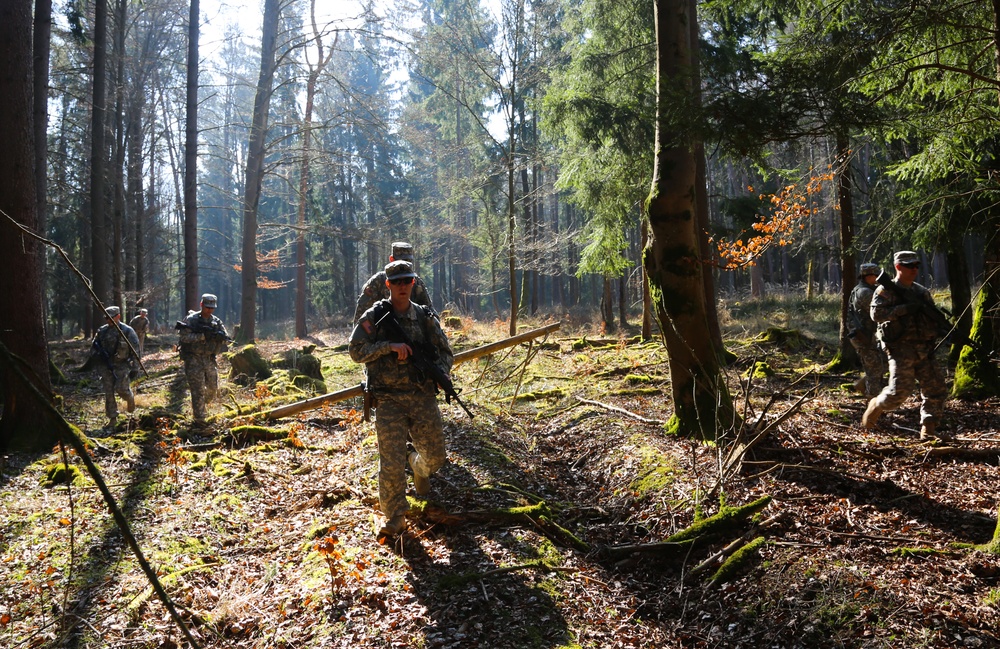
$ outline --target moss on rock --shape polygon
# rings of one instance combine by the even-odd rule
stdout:
[[[237,351],[227,355],[231,365],[231,370],[229,376],[230,381],[240,385],[247,385],[272,377],[272,371],[267,361],[263,358],[255,345],[249,344]]]

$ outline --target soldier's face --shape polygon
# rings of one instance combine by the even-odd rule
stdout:
[[[387,285],[393,298],[399,299],[404,298],[408,299],[412,290],[414,279],[412,278],[403,278],[399,279],[387,280]]]

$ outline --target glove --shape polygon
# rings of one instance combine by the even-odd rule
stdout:
[[[909,305],[903,304],[894,307],[892,313],[894,318],[898,318],[906,316],[910,313],[910,309]]]

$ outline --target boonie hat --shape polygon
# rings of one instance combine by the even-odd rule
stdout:
[[[120,315],[120,308],[116,306],[110,306],[105,309],[106,316],[112,319]]]
[[[871,263],[863,263],[860,267],[860,276],[865,277],[871,275],[879,275],[881,270],[877,264]]]
[[[402,260],[396,260],[386,265],[384,269],[387,280],[391,281],[395,279],[412,278],[416,277],[410,262]]]
[[[413,247],[410,243],[404,242],[394,242],[392,245],[392,250],[391,254],[394,260],[402,260],[412,262],[414,261],[414,252]]]
[[[215,294],[202,294],[201,301],[202,306],[207,307],[213,308],[217,307],[217,298]]]
[[[894,265],[899,265],[919,263],[920,261],[919,255],[913,251],[899,251],[894,254]]]

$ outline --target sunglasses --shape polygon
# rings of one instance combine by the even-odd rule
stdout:
[[[413,283],[413,278],[398,278],[389,280],[389,283],[397,286],[408,285]]]
[[[902,266],[911,269],[917,269],[921,266],[920,265],[919,263],[907,263],[903,264],[899,264]]]

